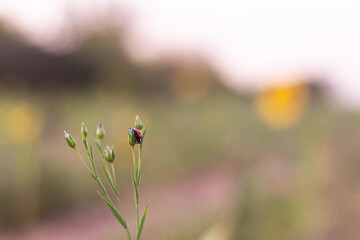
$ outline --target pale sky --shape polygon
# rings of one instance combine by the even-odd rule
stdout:
[[[350,0],[215,0],[118,0],[0,0],[0,16],[5,16],[29,34],[36,41],[51,42],[65,22],[64,9],[92,16],[108,7],[110,2],[128,12],[131,17],[131,27],[128,41],[132,43],[131,52],[134,57],[141,60],[154,58],[165,53],[194,53],[209,57],[210,61],[223,75],[231,85],[256,87],[269,84],[275,79],[294,74],[308,74],[328,77],[342,102],[360,105],[360,55],[360,1]]]

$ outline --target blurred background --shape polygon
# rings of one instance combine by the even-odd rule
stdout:
[[[127,128],[133,125],[137,113],[149,126],[143,151],[143,174],[140,192],[141,212],[149,199],[150,203],[143,240],[201,240],[358,239],[360,235],[360,111],[360,93],[360,32],[358,28],[360,5],[354,1],[324,0],[193,1],[95,0],[10,1],[0,0],[0,240],[124,239],[124,232],[96,193],[96,186],[73,151],[67,147],[62,130],[67,130],[81,143],[80,122],[86,121],[90,136],[94,136],[97,125],[101,122],[106,130],[105,143],[115,147],[119,189],[132,230],[135,226],[132,186],[130,181],[131,151],[127,141]]]

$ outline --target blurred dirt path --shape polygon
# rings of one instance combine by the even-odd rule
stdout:
[[[146,200],[150,200],[148,216],[144,232],[144,239],[155,239],[161,229],[176,229],[178,232],[179,223],[187,223],[191,219],[195,219],[206,216],[214,216],[222,210],[222,206],[226,203],[233,190],[236,179],[233,170],[229,167],[210,169],[205,172],[194,175],[182,177],[154,186],[150,189],[145,186],[141,189],[141,209],[145,208]],[[4,234],[0,232],[0,240],[88,240],[111,239],[119,239],[119,236],[125,236],[117,223],[106,207],[100,202],[85,212],[74,212],[59,218],[47,221],[32,229],[23,231]],[[133,209],[133,199],[131,194],[128,199],[123,200],[125,209]],[[134,216],[134,210],[125,213],[128,216]],[[135,218],[127,218],[128,222],[135,223]],[[130,224],[130,228],[134,229],[134,224]]]

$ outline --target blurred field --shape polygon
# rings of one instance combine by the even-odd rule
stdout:
[[[127,142],[127,128],[132,126],[136,113],[150,126],[144,146],[143,177],[141,188],[142,209],[150,199],[149,217],[144,230],[144,240],[181,239],[213,240],[344,239],[357,239],[360,234],[359,150],[360,134],[360,114],[356,111],[347,111],[334,106],[328,98],[325,89],[310,81],[288,86],[276,86],[272,89],[250,93],[239,93],[226,87],[213,69],[203,60],[190,61],[168,58],[152,63],[135,63],[126,53],[119,41],[119,37],[104,33],[89,34],[77,47],[68,53],[56,55],[25,43],[21,37],[10,32],[4,27],[0,33],[0,202],[0,239],[120,239],[123,232],[99,199],[92,181],[76,156],[67,146],[63,138],[63,129],[68,130],[80,142],[80,123],[85,120],[92,137],[99,122],[104,125],[106,133],[105,142],[115,147],[119,186],[125,206],[133,206],[129,169],[131,165],[131,152]]]

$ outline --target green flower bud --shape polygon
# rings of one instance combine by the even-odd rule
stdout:
[[[81,133],[84,140],[87,136],[88,132],[88,130],[84,122],[82,122],[81,125]]]
[[[133,129],[129,128],[128,137],[128,141],[129,145],[133,147],[135,145],[136,141],[135,133],[134,133]]]
[[[140,115],[136,115],[135,124],[135,128],[141,130],[139,131],[143,131],[144,127],[144,126],[139,116]]]
[[[99,139],[103,139],[105,134],[104,127],[103,129],[101,122],[97,128],[96,133],[97,138]]]
[[[67,143],[70,147],[75,149],[76,145],[76,141],[74,139],[70,134],[65,131],[64,132],[64,137],[67,142]]]
[[[115,155],[113,147],[110,148],[109,146],[106,146],[105,151],[105,158],[108,162],[112,163],[114,161],[115,157]]]

